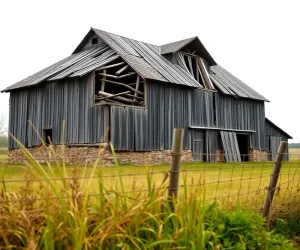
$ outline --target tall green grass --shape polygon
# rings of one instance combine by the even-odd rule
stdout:
[[[184,178],[182,195],[174,203],[174,210],[170,208],[166,191],[168,177],[167,173],[160,183],[154,181],[150,171],[145,177],[147,184],[147,192],[141,192],[127,193],[121,175],[113,190],[105,185],[102,169],[96,159],[90,173],[91,179],[81,179],[76,177],[86,176],[86,166],[81,173],[74,169],[71,174],[72,179],[65,179],[68,174],[65,164],[55,163],[49,163],[45,166],[40,165],[28,151],[20,144],[26,158],[26,181],[20,190],[8,191],[4,181],[0,190],[0,246],[5,249],[292,249],[292,247],[284,236],[266,231],[263,220],[259,215],[238,209],[230,212],[223,212],[215,202],[211,206],[204,205],[205,191],[202,185],[189,186]],[[86,191],[86,187],[92,184],[92,179],[94,175],[98,175],[98,193],[91,197]],[[42,178],[46,180],[35,185],[31,180]],[[204,177],[194,179],[194,183],[203,184]],[[116,171],[122,171],[116,160]],[[61,181],[53,181],[58,175]]]

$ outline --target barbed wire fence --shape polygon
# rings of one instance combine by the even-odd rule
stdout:
[[[238,206],[259,212],[263,212],[263,205],[269,192],[270,178],[274,175],[273,170],[274,166],[274,162],[238,162],[228,163],[224,162],[212,163],[203,162],[199,163],[181,163],[179,169],[172,170],[167,166],[149,166],[147,172],[145,168],[137,167],[129,167],[123,170],[122,165],[119,169],[115,168],[101,168],[101,177],[105,185],[108,187],[104,193],[99,193],[97,187],[99,181],[99,177],[97,173],[92,175],[89,166],[84,176],[80,171],[73,176],[74,167],[67,167],[68,176],[60,177],[43,178],[32,176],[28,176],[25,178],[13,178],[4,174],[4,178],[0,182],[12,195],[7,197],[0,197],[0,205],[8,202],[17,203],[40,202],[47,200],[56,200],[59,198],[51,195],[45,196],[34,193],[25,197],[16,195],[16,190],[23,190],[24,186],[30,184],[37,188],[39,184],[47,182],[66,182],[70,184],[74,182],[79,181],[83,183],[83,192],[89,197],[110,196],[127,195],[132,198],[137,197],[142,194],[146,195],[150,192],[147,183],[147,177],[151,177],[152,185],[151,192],[159,192],[163,195],[172,194],[173,190],[177,190],[178,200],[185,191],[192,193],[196,190],[202,190],[204,194],[202,198],[208,203],[216,202],[229,209]],[[300,154],[289,154],[289,161],[282,162],[281,172],[278,175],[278,180],[277,185],[273,188],[274,194],[274,199],[269,213],[270,217],[275,216],[279,213],[283,214],[300,210],[299,202],[300,200]],[[178,175],[177,187],[172,186],[172,171]],[[121,177],[126,186],[121,194],[118,188]],[[76,198],[71,195],[61,195],[60,198],[65,199]],[[89,162],[94,161],[100,157],[83,158]],[[8,161],[0,161],[0,165],[4,169]],[[172,157],[180,157],[180,152],[173,152]],[[44,158],[38,158],[34,159],[42,162],[48,160]],[[88,179],[91,185],[85,187],[84,185]],[[61,158],[53,159],[50,160],[54,160],[61,164]],[[206,158],[212,155],[205,155]]]

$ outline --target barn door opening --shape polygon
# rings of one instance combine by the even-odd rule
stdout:
[[[232,132],[222,131],[220,131],[223,148],[225,154],[225,158],[226,162],[241,162],[240,150],[239,147],[237,138],[236,133]]]
[[[249,156],[248,158],[249,152],[249,135],[247,134],[238,134],[236,135],[239,148],[240,152],[241,160],[242,162],[247,161],[249,161]]]

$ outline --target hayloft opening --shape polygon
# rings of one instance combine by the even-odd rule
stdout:
[[[45,143],[45,144],[50,145],[52,142],[52,129],[44,129],[43,134],[44,134],[43,139]]]
[[[194,79],[203,85],[205,89],[210,90],[215,90],[215,88],[210,79],[209,74],[206,67],[206,63],[204,59],[196,55],[183,52],[179,52],[177,57],[176,57],[178,64],[182,66],[191,74]]]
[[[94,88],[95,92],[94,99],[95,104],[104,105],[119,105],[140,106],[144,106],[144,82],[142,78],[128,65],[120,59],[113,62],[113,63],[100,68],[95,71],[95,84]]]
[[[96,37],[91,39],[91,44],[93,45],[98,44],[98,38]]]

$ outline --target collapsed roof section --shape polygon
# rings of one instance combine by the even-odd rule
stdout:
[[[229,95],[266,101],[268,100],[217,64],[202,44],[198,37],[194,37],[173,43],[160,46],[156,46],[103,31],[93,28],[90,30],[75,50],[72,55],[33,75],[3,90],[3,92],[8,92],[20,88],[33,86],[45,81],[56,81],[68,77],[79,77],[112,63],[117,60],[121,60],[125,62],[143,79],[151,79],[200,89],[217,90],[225,94]],[[175,56],[181,53],[187,53],[192,52],[192,57],[198,57],[196,61],[191,59],[191,67],[186,67],[181,63],[175,63],[171,60],[169,55]],[[193,66],[193,60],[195,61],[195,66]],[[193,71],[192,67],[196,67]]]

